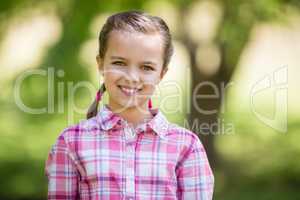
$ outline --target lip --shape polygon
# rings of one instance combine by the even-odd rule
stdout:
[[[124,94],[127,96],[133,96],[137,94],[138,92],[142,90],[143,89],[137,88],[133,88],[126,86],[118,85],[118,87],[122,92]]]

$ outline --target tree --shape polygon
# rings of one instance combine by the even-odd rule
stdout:
[[[198,98],[195,106],[192,101],[189,105],[192,105],[191,112],[189,119],[190,124],[193,124],[196,118],[201,123],[212,124],[217,122],[220,112],[222,102],[226,97],[226,88],[236,68],[241,55],[249,39],[251,31],[255,25],[261,22],[274,21],[283,21],[291,8],[298,10],[300,9],[300,1],[284,0],[253,1],[233,0],[235,1],[223,0],[213,1],[218,4],[222,10],[223,16],[219,25],[218,30],[213,42],[219,48],[221,60],[218,70],[213,74],[209,76],[201,71],[201,63],[197,62],[196,50],[204,43],[194,41],[184,29],[181,31],[180,38],[188,49],[191,66],[191,75],[192,81],[191,94],[200,95],[206,94],[213,95],[216,93],[210,86],[198,88],[200,83],[209,82],[216,86],[220,95],[218,97],[206,99],[204,98]],[[199,130],[193,130],[198,133],[206,149],[210,161],[213,167],[218,166],[220,159],[218,156],[214,146],[215,136],[210,131],[204,132],[199,132]],[[178,9],[180,13],[180,18],[184,19],[189,11],[189,8],[193,6],[194,1],[188,1],[184,3],[181,1],[177,1]],[[217,110],[212,114],[208,114],[198,111],[200,110],[195,107],[200,105],[203,110]],[[195,18],[195,23],[198,23]]]

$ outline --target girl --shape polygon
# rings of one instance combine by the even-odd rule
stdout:
[[[150,96],[154,93],[155,88],[167,72],[167,67],[173,51],[169,29],[161,18],[134,11],[115,14],[108,18],[100,33],[99,42],[99,54],[96,58],[99,70],[104,77],[104,82],[97,94],[95,101],[89,110],[86,120],[64,130],[49,154],[46,165],[46,173],[48,177],[48,199],[101,199],[105,200],[136,199],[142,200],[153,199],[166,199],[208,200],[212,199],[214,179],[205,151],[200,141],[195,133],[170,123],[158,109],[152,109]],[[97,107],[102,95],[106,90],[109,96],[109,103],[104,105],[97,114]]]

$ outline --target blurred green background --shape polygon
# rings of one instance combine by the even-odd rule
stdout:
[[[249,200],[254,198],[259,200],[300,199],[300,148],[299,142],[300,118],[299,94],[300,52],[300,0],[198,0],[174,0],[164,1],[114,0],[108,1],[46,0],[42,1],[32,0],[1,1],[0,8],[0,147],[0,199],[33,200],[46,199],[47,181],[44,175],[44,165],[50,148],[59,134],[64,128],[85,118],[85,113],[92,100],[101,79],[97,71],[95,58],[98,48],[97,36],[106,18],[113,13],[128,10],[142,10],[161,17],[168,23],[174,39],[175,53],[170,64],[170,69],[154,97],[154,107],[159,106],[171,121],[191,129],[198,133],[206,149],[215,174],[215,200]],[[214,95],[217,91],[221,94],[216,97],[196,99],[193,103],[193,96],[201,94]],[[203,109],[217,111],[210,114],[197,113],[197,104]],[[38,113],[25,109],[26,107],[35,108],[46,108]],[[209,85],[197,88],[202,82],[214,84],[215,88]],[[207,124],[214,129],[208,129],[200,124]],[[106,96],[103,103],[108,102]]]

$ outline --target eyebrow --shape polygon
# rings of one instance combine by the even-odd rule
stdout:
[[[112,56],[109,58],[113,59],[126,60],[125,58],[118,56]],[[156,65],[158,65],[154,62],[150,61],[146,61],[141,63],[144,63],[142,64]]]
[[[115,59],[126,60],[125,58],[117,56],[111,56],[111,59]]]
[[[145,64],[154,65],[155,67],[156,63],[151,61],[150,61],[146,61],[142,63]]]

